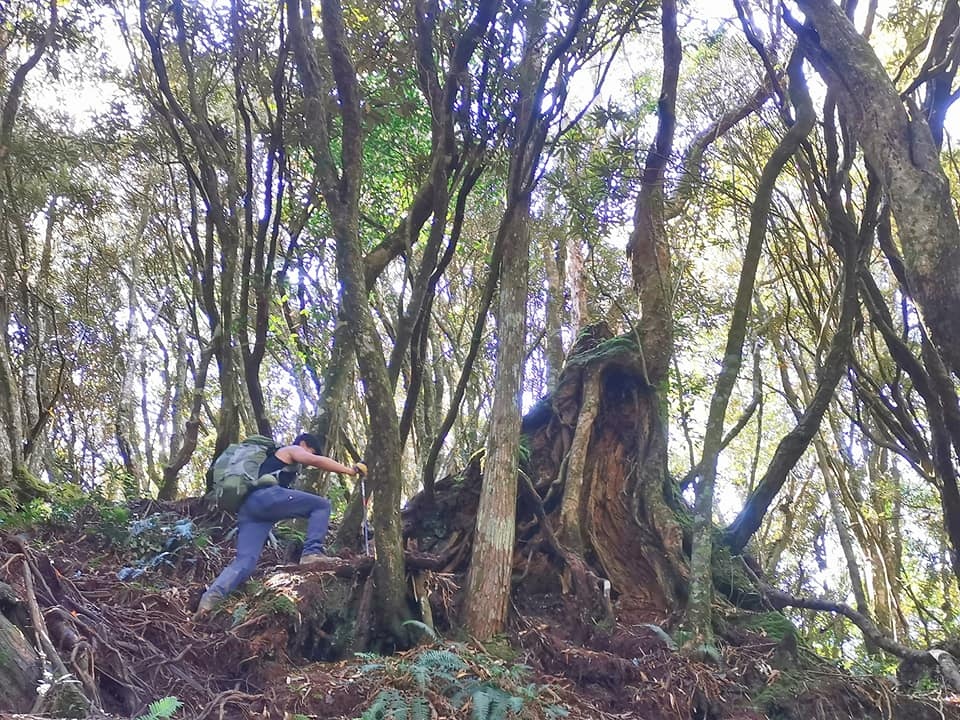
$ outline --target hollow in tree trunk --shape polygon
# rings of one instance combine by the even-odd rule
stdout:
[[[572,350],[553,395],[543,400],[523,420],[523,432],[528,438],[531,451],[526,470],[538,498],[520,493],[517,552],[521,570],[534,566],[530,561],[537,549],[544,550],[553,568],[561,571],[562,585],[581,610],[593,614],[605,605],[622,623],[663,622],[677,615],[685,598],[688,569],[683,553],[683,535],[678,518],[682,511],[666,469],[666,433],[660,419],[660,399],[643,374],[641,354],[633,336],[613,337],[605,322],[586,328]],[[540,502],[543,516],[534,522],[526,514]],[[552,529],[560,527],[559,542]],[[580,525],[578,531],[570,526],[574,520]]]

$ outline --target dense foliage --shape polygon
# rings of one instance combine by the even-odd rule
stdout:
[[[384,455],[379,475],[401,502],[465,465],[487,439],[504,348],[498,341],[513,316],[497,302],[497,282],[520,238],[530,242],[519,391],[510,401],[518,417],[554,390],[566,355],[584,328],[604,320],[615,334],[636,332],[643,314],[625,248],[637,217],[647,152],[663,114],[660,7],[648,2],[324,2],[134,3],[124,0],[12,0],[0,5],[0,328],[0,506],[5,528],[62,508],[63,496],[83,493],[114,500],[201,494],[212,455],[244,433],[265,432],[284,439],[304,429],[320,431],[332,456]],[[957,476],[957,375],[946,338],[921,320],[937,298],[912,280],[914,248],[904,247],[889,184],[858,150],[858,129],[788,9],[740,0],[728,9],[690,3],[679,10],[683,55],[676,95],[676,131],[661,187],[671,266],[672,347],[662,395],[671,488],[692,508],[708,468],[716,480],[712,520],[729,531],[735,555],[747,547],[765,581],[794,595],[847,604],[900,645],[925,647],[957,633],[959,507],[950,503]],[[957,3],[900,3],[850,13],[913,115],[928,128],[954,197],[960,180],[952,142]],[[799,608],[788,611],[802,638],[821,653],[864,667],[878,662],[876,642],[849,642],[849,619]],[[776,173],[765,172],[807,102],[817,119]],[[357,492],[349,480],[321,478],[317,488],[333,497],[349,534]],[[746,508],[758,513],[757,526],[739,543],[736,535]],[[368,400],[378,387],[385,392],[393,419]],[[707,425],[712,406],[721,412],[716,444]],[[786,458],[791,441],[812,426],[795,458]],[[521,695],[490,695],[489,703],[527,702]],[[366,298],[368,319],[358,318],[353,298]],[[806,77],[810,98],[798,99],[798,77]],[[772,486],[772,501],[750,502]],[[746,265],[757,235],[755,268]]]

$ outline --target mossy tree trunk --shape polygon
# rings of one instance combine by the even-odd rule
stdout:
[[[359,198],[362,173],[362,119],[359,82],[350,51],[342,5],[336,0],[324,0],[320,3],[321,31],[334,86],[328,84],[313,46],[313,10],[311,2],[299,3],[289,0],[286,5],[291,44],[306,103],[306,112],[320,183],[336,241],[337,274],[342,287],[341,306],[343,317],[351,331],[370,421],[370,439],[366,452],[372,481],[374,503],[378,510],[373,519],[376,552],[371,602],[372,644],[389,646],[406,643],[406,633],[402,624],[410,614],[407,606],[400,523],[400,500],[402,481],[400,474],[401,449],[399,425],[381,339],[376,330],[367,299],[364,266],[359,237]],[[335,91],[339,101],[339,118],[328,117],[324,108],[326,95]],[[335,149],[332,136],[335,124],[340,124],[339,153]]]
[[[751,212],[750,229],[720,371],[712,397],[703,441],[694,517],[694,530],[691,569],[693,577],[689,618],[691,627],[700,640],[712,643],[712,620],[713,498],[718,462],[724,434],[724,423],[730,399],[739,376],[758,270],[762,254],[775,184],[781,172],[814,126],[815,116],[802,71],[803,55],[795,51],[788,64],[789,88],[796,114],[796,122],[789,128],[764,166]]]
[[[541,539],[565,518],[558,543],[547,551],[555,565],[576,573],[578,568],[563,566],[584,562],[588,580],[600,581],[597,586],[566,585],[579,595],[585,589],[594,596],[578,596],[577,601],[585,610],[595,606],[607,580],[618,619],[626,623],[666,621],[685,600],[688,573],[683,549],[682,510],[666,471],[666,437],[660,417],[660,398],[643,373],[643,357],[633,336],[613,337],[608,327],[602,323],[586,328],[572,350],[554,393],[525,416],[523,428],[531,449],[527,472],[542,501],[545,516],[537,527],[523,522],[517,552],[523,556],[536,547],[545,547]],[[576,520],[579,530],[570,526]]]
[[[19,216],[15,200],[5,190],[13,185],[5,181],[0,183],[0,251],[4,259],[4,277],[0,281],[0,382],[0,490],[8,490],[9,494],[0,495],[0,503],[16,504],[44,494],[42,488],[33,478],[26,465],[25,448],[30,444],[21,405],[23,387],[8,343],[8,330],[11,318],[18,309],[16,278],[24,276],[19,267],[26,264],[13,237],[16,232],[12,226],[24,222]],[[51,0],[49,4],[49,19],[42,33],[38,34],[33,46],[29,48],[25,58],[5,80],[9,82],[5,96],[0,96],[0,176],[8,179],[11,171],[10,154],[14,139],[15,126],[28,76],[53,45],[60,24],[57,1]],[[37,18],[41,24],[45,18]]]
[[[9,621],[4,615],[0,613],[0,708],[7,711],[28,713],[34,703],[37,686],[42,675],[42,665],[35,651],[18,627]]]
[[[950,184],[941,165],[939,151],[926,118],[916,107],[908,113],[898,91],[875,52],[834,0],[799,0],[798,5],[806,19],[806,26],[793,25],[811,62],[837,96],[838,105],[855,130],[868,164],[878,172],[896,221],[911,295],[918,305],[926,327],[953,373],[960,373],[960,315],[956,311],[960,297],[960,226],[953,206]]]

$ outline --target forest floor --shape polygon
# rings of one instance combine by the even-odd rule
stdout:
[[[929,682],[927,693],[902,693],[890,677],[856,677],[798,647],[794,637],[745,628],[727,636],[718,658],[704,663],[678,652],[673,638],[655,626],[586,626],[567,617],[561,597],[516,593],[509,634],[483,645],[463,636],[454,625],[463,577],[431,573],[428,579],[439,634],[432,637],[420,623],[424,644],[390,657],[344,651],[334,605],[358,596],[359,574],[347,571],[356,563],[348,556],[309,570],[289,563],[296,539],[266,549],[251,582],[211,616],[195,622],[192,616],[204,587],[233,555],[229,524],[194,500],[163,504],[145,503],[129,508],[92,503],[0,533],[0,581],[10,586],[17,602],[0,603],[0,611],[33,635],[28,609],[32,598],[62,659],[101,711],[92,718],[281,718],[285,720],[387,718],[519,718],[727,720],[861,718],[960,718],[960,702]],[[171,715],[149,705],[170,696],[182,705]],[[336,652],[346,659],[316,661]],[[35,717],[0,713],[0,718]]]

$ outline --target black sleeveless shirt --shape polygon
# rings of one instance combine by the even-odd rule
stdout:
[[[296,480],[300,470],[299,463],[286,464],[274,454],[270,454],[267,458],[261,465],[259,471],[261,476],[265,474],[276,474],[279,485],[283,487],[289,487]]]

